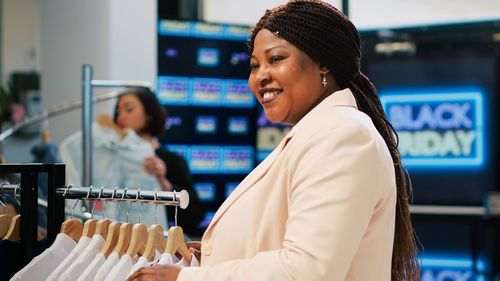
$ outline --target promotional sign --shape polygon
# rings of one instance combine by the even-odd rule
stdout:
[[[399,140],[399,150],[405,164],[409,167],[470,167],[470,168],[483,166],[485,155],[485,131],[484,118],[483,95],[479,89],[471,88],[467,89],[431,90],[412,91],[404,90],[380,90],[380,98],[388,119],[398,134]]]

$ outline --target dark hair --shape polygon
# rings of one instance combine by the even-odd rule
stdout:
[[[341,89],[348,88],[352,91],[360,110],[369,116],[388,147],[393,160],[396,177],[397,193],[395,232],[393,247],[391,281],[407,281],[420,280],[420,268],[418,260],[418,252],[409,212],[409,194],[411,194],[411,184],[407,185],[405,172],[402,167],[400,155],[397,147],[399,143],[396,132],[387,119],[374,86],[366,76],[360,71],[361,53],[361,43],[358,31],[345,15],[331,5],[321,1],[313,0],[296,0],[267,11],[255,26],[252,31],[249,42],[249,52],[253,51],[255,37],[260,30],[266,29],[294,45],[314,60],[330,70]]]
[[[150,89],[146,88],[131,88],[120,95],[118,101],[122,96],[129,95],[133,95],[137,96],[144,108],[145,113],[150,117],[149,121],[140,133],[146,133],[152,136],[158,136],[162,133],[165,128],[165,124],[167,116],[167,110],[161,105],[156,96]],[[117,122],[118,112],[118,102],[116,103],[114,114],[114,121]]]

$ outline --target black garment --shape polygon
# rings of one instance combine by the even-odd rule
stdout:
[[[175,191],[185,190],[188,192],[190,197],[189,206],[184,210],[179,208],[177,216],[178,221],[178,225],[182,227],[185,233],[189,235],[200,235],[202,230],[199,227],[200,222],[204,219],[204,214],[203,207],[193,186],[192,178],[187,164],[184,159],[177,154],[169,151],[162,147],[155,149],[155,154],[166,164],[167,170],[167,178],[172,184]],[[169,222],[173,222],[175,214],[175,207],[167,207],[167,214]]]
[[[0,240],[0,263],[1,267],[0,274],[0,281],[7,281],[26,265],[23,260],[22,249],[20,241],[14,241]],[[43,239],[36,242],[34,254],[35,257],[41,254],[48,246],[47,239]]]

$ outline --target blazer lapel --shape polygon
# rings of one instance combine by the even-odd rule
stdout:
[[[275,161],[283,150],[285,146],[292,137],[294,130],[292,129],[283,139],[280,143],[265,160],[258,165],[238,186],[224,202],[220,207],[213,218],[206,231],[207,232],[211,229],[231,205],[258,180],[263,177],[266,173],[272,166]]]

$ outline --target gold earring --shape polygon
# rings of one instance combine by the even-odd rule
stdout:
[[[326,88],[327,84],[328,84],[326,78],[326,74],[322,74],[322,82],[321,82],[323,86],[323,88]]]

